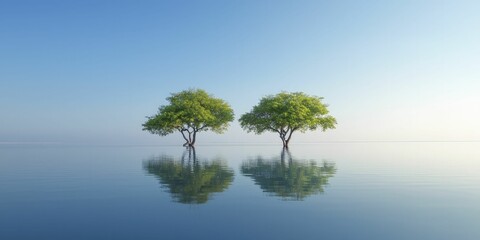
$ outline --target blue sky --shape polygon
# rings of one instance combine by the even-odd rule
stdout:
[[[293,135],[292,142],[384,140],[393,141],[439,141],[480,140],[480,30],[480,2],[475,1],[21,1],[2,0],[0,6],[0,142],[55,142],[89,144],[175,144],[183,142],[178,134],[166,137],[154,136],[140,130],[145,116],[154,114],[170,93],[190,88],[201,88],[229,102],[235,111],[237,118],[256,104],[261,97],[281,91],[300,91],[324,97],[339,124],[336,130]],[[275,135],[268,134],[260,136],[243,132],[236,121],[224,135],[201,133],[198,143],[253,142],[267,143],[279,141]]]

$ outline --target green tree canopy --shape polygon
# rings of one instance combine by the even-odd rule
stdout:
[[[144,131],[163,136],[170,134],[176,131],[180,132],[186,142],[183,146],[194,146],[197,132],[210,130],[217,133],[223,133],[227,128],[229,124],[234,118],[234,113],[228,103],[221,99],[216,98],[201,89],[192,89],[172,94],[167,98],[169,104],[160,107],[157,114],[153,116],[147,117],[149,119],[142,125]]]
[[[241,167],[241,171],[243,175],[253,178],[256,184],[260,186],[263,191],[280,197],[285,200],[302,200],[306,197],[315,194],[324,192],[324,186],[328,184],[328,179],[335,174],[336,170],[335,165],[329,162],[323,162],[320,166],[314,161],[308,161],[294,160],[288,151],[285,148],[282,152],[280,159],[276,159],[270,160],[259,157],[243,162]]]
[[[206,203],[209,199],[212,193],[224,192],[232,182],[234,174],[232,170],[228,168],[224,161],[220,159],[215,159],[211,161],[198,160],[195,154],[195,149],[191,148],[184,153],[181,159],[177,160],[172,157],[164,155],[158,158],[154,158],[143,162],[143,166],[146,171],[159,179],[161,185],[169,189],[174,201],[187,204],[199,204]]]
[[[293,132],[297,131],[304,132],[308,130],[315,130],[320,127],[324,131],[328,129],[335,129],[336,119],[328,114],[327,104],[322,103],[322,97],[310,96],[300,92],[289,93],[287,92],[278,93],[280,94],[267,96],[261,99],[258,105],[254,106],[251,111],[242,115],[239,121],[243,129],[258,134],[268,131],[278,133],[282,141],[285,148],[287,148]]]

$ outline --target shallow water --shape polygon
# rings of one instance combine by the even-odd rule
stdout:
[[[92,146],[36,145],[0,145],[0,239],[251,239],[480,239],[480,143],[325,143],[312,145],[292,145],[287,153],[278,146],[197,146],[195,152],[187,151],[183,147],[141,146],[106,147]]]

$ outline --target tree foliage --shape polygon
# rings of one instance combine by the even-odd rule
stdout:
[[[287,148],[293,132],[297,131],[304,132],[308,130],[315,130],[319,128],[323,131],[335,128],[336,119],[328,114],[327,104],[322,103],[323,97],[310,96],[300,92],[289,93],[287,92],[282,92],[278,94],[267,96],[261,99],[258,105],[254,106],[250,112],[243,114],[239,120],[243,129],[258,134],[269,131],[278,133],[283,142],[283,146]]]
[[[180,132],[186,142],[184,146],[194,146],[196,139],[196,133],[209,130],[218,133],[222,133],[227,129],[229,122],[233,121],[234,117],[233,111],[227,102],[221,99],[214,97],[203,90],[199,89],[192,89],[172,94],[167,99],[169,104],[160,107],[158,112],[155,116],[146,117],[149,119],[142,125],[144,131],[164,136],[172,133],[176,131]]]

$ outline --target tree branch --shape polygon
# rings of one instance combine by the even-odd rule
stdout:
[[[207,125],[203,125],[203,126],[197,129],[197,132],[209,126]]]
[[[296,130],[293,129],[291,129],[287,139],[286,142],[287,140],[287,145],[290,140],[292,135],[292,133]]]
[[[280,134],[280,131],[277,129],[269,126],[269,127],[266,128],[270,130],[271,130]]]
[[[182,129],[181,131],[179,128],[179,131],[182,135],[186,142],[186,144],[189,143],[189,142],[184,133],[185,130],[186,132],[186,129]]]

